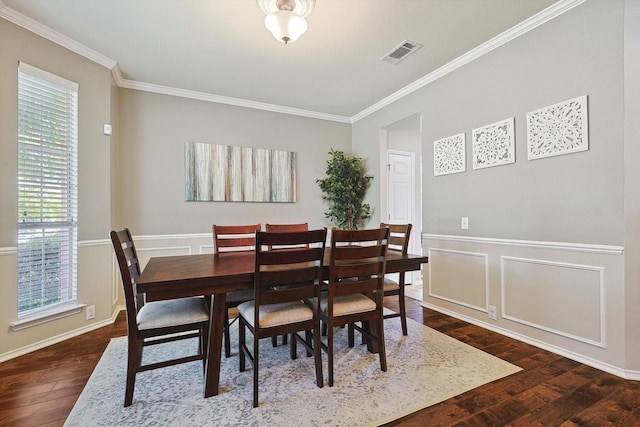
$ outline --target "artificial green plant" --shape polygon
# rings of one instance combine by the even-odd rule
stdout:
[[[326,178],[316,180],[323,193],[322,197],[328,204],[328,210],[325,215],[337,229],[358,229],[371,215],[370,205],[364,202],[365,195],[373,176],[366,174],[361,157],[346,156],[342,151],[331,149],[329,153],[331,158],[327,161]]]

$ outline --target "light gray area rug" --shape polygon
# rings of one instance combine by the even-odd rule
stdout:
[[[290,360],[288,346],[271,347],[271,340],[261,340],[259,408],[252,408],[252,368],[240,374],[236,347],[231,358],[222,358],[219,396],[203,399],[203,380],[202,363],[196,362],[141,373],[137,376],[133,405],[123,408],[127,349],[125,337],[112,339],[67,420],[65,426],[267,426],[301,425],[310,426],[363,426],[376,425],[393,420],[490,382],[517,372],[520,368],[408,319],[408,337],[402,337],[399,318],[385,322],[388,372],[381,372],[378,355],[369,353],[364,345],[348,348],[345,328],[336,328],[334,368],[334,388],[327,385],[327,358],[323,352],[325,383],[323,388],[316,387],[313,357],[306,358],[302,346],[298,347],[299,359]],[[195,339],[145,348],[145,361],[194,351],[198,343]],[[234,323],[233,337],[237,337]]]

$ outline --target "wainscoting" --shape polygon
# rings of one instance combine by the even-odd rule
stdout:
[[[640,379],[640,372],[625,369],[624,268],[623,247],[614,246],[508,240],[425,234],[423,238],[423,250],[430,258],[424,277],[424,306],[498,332],[625,378]]]

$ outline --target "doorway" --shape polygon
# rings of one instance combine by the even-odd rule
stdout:
[[[380,169],[381,173],[380,186],[380,220],[390,223],[409,223],[413,224],[409,248],[409,253],[422,254],[421,236],[422,232],[421,160],[422,144],[421,114],[417,113],[387,126],[380,130]],[[422,272],[418,271],[413,273],[406,278],[407,283],[412,283],[405,288],[407,296],[423,301],[422,282]]]

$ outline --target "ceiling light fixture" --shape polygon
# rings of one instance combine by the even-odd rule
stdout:
[[[307,30],[308,26],[305,17],[311,13],[315,6],[315,0],[256,0],[259,6],[266,15],[265,21],[265,25],[277,40],[286,44],[294,42]]]

